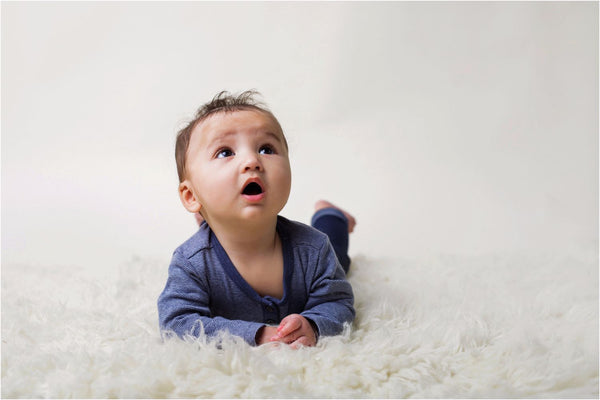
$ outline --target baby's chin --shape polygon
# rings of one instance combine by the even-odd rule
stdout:
[[[245,207],[240,216],[240,222],[256,223],[257,222],[268,222],[274,220],[280,212],[282,208],[280,208],[269,210],[264,205],[257,204],[251,205]]]
[[[263,204],[246,205],[240,212],[234,215],[208,216],[206,222],[213,228],[218,225],[236,230],[242,228],[266,227],[276,223],[278,215],[282,208],[275,210],[268,210]]]

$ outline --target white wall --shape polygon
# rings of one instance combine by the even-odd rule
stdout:
[[[98,268],[123,263],[134,255],[170,258],[171,251],[195,230],[193,218],[179,204],[173,153],[174,133],[199,105],[224,88],[235,92],[256,87],[281,121],[292,149],[293,193],[283,215],[307,222],[313,202],[323,196],[353,211],[359,222],[350,250],[373,257],[433,253],[475,254],[518,250],[549,251],[582,248],[598,250],[598,6],[597,2],[573,3],[446,3],[141,3],[2,3],[2,263],[70,264]]]

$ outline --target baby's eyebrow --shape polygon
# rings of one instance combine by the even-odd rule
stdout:
[[[207,147],[210,147],[217,146],[227,141],[227,138],[235,134],[235,131],[226,131],[222,132],[218,132],[217,134],[210,135],[207,142]]]
[[[228,131],[220,132],[214,136],[213,140],[225,139],[230,136],[234,135],[236,133],[234,130],[230,130]]]
[[[208,146],[217,146],[224,142],[226,142],[228,137],[236,134],[237,132],[234,130],[230,130],[226,131],[220,132],[209,140]],[[258,133],[272,138],[278,142],[283,145],[285,143],[282,137],[276,133],[269,130],[264,130],[260,129]]]
[[[275,133],[268,131],[266,131],[265,134],[275,139],[279,142],[283,144],[283,142],[280,136]]]

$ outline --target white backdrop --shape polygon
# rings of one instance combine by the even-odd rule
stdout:
[[[175,133],[199,105],[223,89],[237,92],[251,88],[259,90],[282,124],[291,147],[293,190],[283,215],[307,222],[315,200],[325,197],[355,213],[359,223],[350,250],[374,258],[440,253],[475,254],[521,251],[598,250],[598,3],[471,3],[189,3],[2,3],[2,263],[65,265],[102,269],[141,256],[168,260],[174,248],[194,232],[195,222],[179,203],[173,151]]]

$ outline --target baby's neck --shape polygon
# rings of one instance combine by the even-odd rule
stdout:
[[[273,221],[261,224],[245,225],[237,225],[233,227],[221,226],[210,227],[217,237],[222,246],[231,258],[253,258],[265,255],[275,251],[277,242],[277,234],[276,229],[277,221],[276,216]]]

